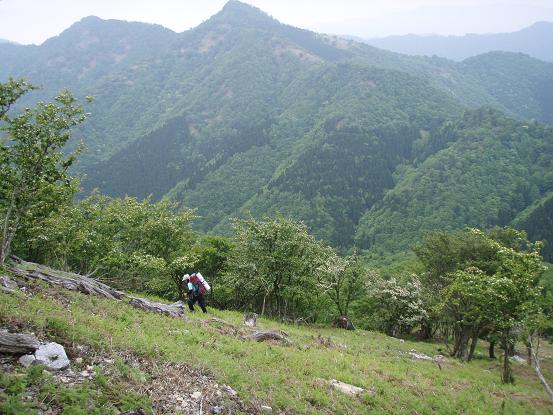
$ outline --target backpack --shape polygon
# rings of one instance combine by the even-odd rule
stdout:
[[[204,278],[200,279],[197,274],[192,274],[190,277],[190,282],[199,288],[198,289],[198,290],[200,294],[204,294],[207,290],[202,280]]]

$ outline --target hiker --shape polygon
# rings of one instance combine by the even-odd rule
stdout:
[[[203,312],[207,313],[205,302],[204,293],[210,289],[209,284],[205,281],[200,273],[194,273],[191,275],[185,274],[183,281],[187,284],[188,292],[188,304],[190,311],[195,312],[194,305],[197,301]]]

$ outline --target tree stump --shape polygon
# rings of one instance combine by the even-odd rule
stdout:
[[[244,318],[244,324],[249,327],[256,327],[256,320],[257,314],[255,313],[245,313]]]
[[[348,330],[355,330],[355,328],[353,324],[350,319],[346,316],[340,316],[335,319],[333,323],[333,327],[338,328],[340,328]]]

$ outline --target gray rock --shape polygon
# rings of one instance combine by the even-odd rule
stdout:
[[[32,365],[36,360],[35,356],[33,355],[24,355],[19,358],[19,363],[25,367],[28,367]]]
[[[262,405],[261,407],[261,411],[264,413],[272,413],[272,407],[266,405]]]
[[[358,395],[360,393],[364,391],[364,389],[356,386],[352,385],[333,379],[331,379],[329,383],[330,383],[330,386],[339,391],[345,394],[352,396]]]
[[[40,344],[37,338],[31,335],[25,334],[9,333],[6,331],[2,331],[0,334],[0,354],[14,354],[18,355],[31,353],[38,349]]]
[[[10,293],[14,293],[17,289],[18,291],[18,285],[8,277],[6,276],[0,276],[0,288],[5,292]]]
[[[213,414],[223,414],[224,412],[224,407],[222,406],[214,406],[210,409],[210,413]]]
[[[48,370],[55,371],[63,370],[69,367],[70,362],[67,356],[63,347],[59,344],[53,342],[40,346],[39,348],[35,353],[36,363],[45,365]]]
[[[510,357],[510,359],[522,365],[527,365],[527,360],[524,358],[518,355],[514,355]]]
[[[420,353],[416,353],[418,352],[414,349],[411,349],[410,353],[409,351],[409,355],[412,359],[416,360],[420,360],[433,361],[433,358],[424,354]]]
[[[245,313],[244,318],[244,324],[249,327],[256,327],[256,322],[257,314],[255,313]]]

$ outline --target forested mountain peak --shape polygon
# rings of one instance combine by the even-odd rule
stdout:
[[[286,53],[313,60],[308,54],[314,55],[315,60],[320,59],[333,61],[343,58],[352,57],[351,53],[328,44],[325,37],[313,32],[284,24],[275,19],[263,11],[255,7],[236,0],[229,0],[220,12],[216,14],[196,28],[182,34],[184,40],[188,42],[200,33],[207,34],[208,37],[203,39],[203,43],[214,43],[217,39],[221,41],[227,32],[237,33],[243,31],[254,31],[259,34],[255,39],[256,43],[263,43],[265,48],[276,49],[277,54]],[[296,46],[297,47],[282,46],[282,41]],[[239,36],[242,40],[249,35],[244,33]]]
[[[229,228],[229,218],[281,213],[304,221],[318,237],[348,249],[356,241],[361,248],[394,250],[405,248],[423,228],[472,225],[505,224],[550,189],[549,181],[542,178],[549,162],[551,130],[525,126],[529,119],[553,123],[553,65],[520,54],[494,52],[458,63],[442,58],[409,57],[348,40],[320,34],[283,24],[255,7],[231,0],[221,11],[197,27],[178,34],[159,26],[87,17],[41,46],[0,45],[0,79],[24,77],[46,88],[29,96],[50,97],[65,86],[79,94],[96,96],[89,109],[92,115],[81,131],[88,147],[76,169],[85,175],[82,182],[86,192],[98,187],[106,195],[168,198],[198,211],[197,228],[222,234]],[[509,171],[509,185],[487,189],[490,199],[481,199],[477,184],[491,171],[496,159],[508,166],[514,163],[523,167]],[[504,117],[497,117],[500,128],[486,121],[485,112],[476,112],[476,125],[465,125],[460,118],[465,110],[484,105],[504,111],[524,124],[513,126]],[[443,185],[443,205],[424,210],[431,192]],[[506,140],[493,140],[499,134],[523,138],[528,152]],[[381,219],[392,217],[399,240],[378,225]],[[456,195],[473,193],[472,210],[466,212]],[[460,168],[438,169],[438,165],[448,166],[452,163],[477,173],[466,176]],[[454,173],[469,183],[470,187],[449,177]],[[448,211],[458,212],[456,220],[449,217]]]
[[[237,19],[237,22],[251,23],[251,20],[255,21],[268,23],[277,21],[265,12],[258,8],[243,2],[236,0],[229,0],[224,6],[221,11],[212,17],[212,19],[226,19],[228,20]]]
[[[44,42],[42,46],[42,50],[55,50],[61,54],[73,50],[102,52],[107,49],[114,49],[121,45],[127,50],[140,47],[147,48],[173,39],[176,33],[160,25],[137,22],[131,22],[113,19],[105,20],[95,16],[88,16],[75,23],[59,35]]]

